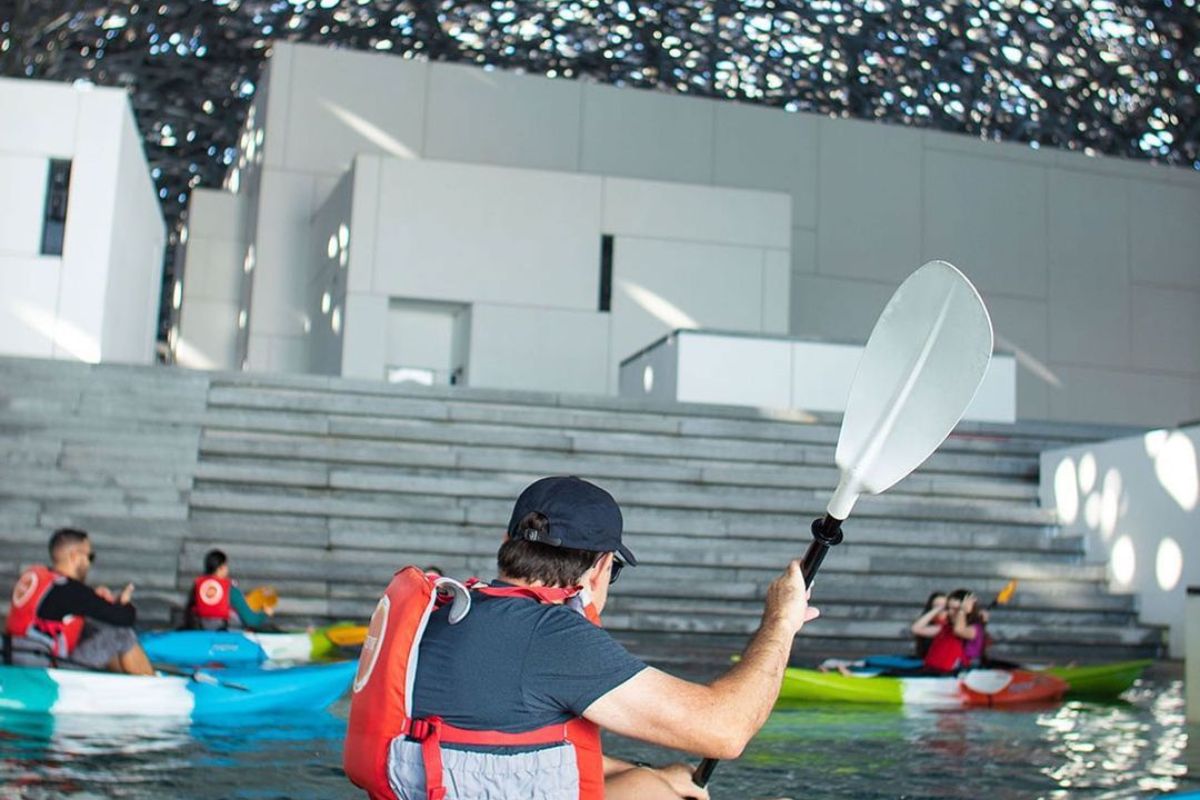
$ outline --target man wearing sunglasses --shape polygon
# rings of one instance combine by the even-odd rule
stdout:
[[[86,585],[87,576],[96,556],[87,532],[65,527],[54,532],[49,542],[50,568],[36,564],[23,572],[14,588],[5,630],[5,660],[21,665],[92,669],[131,674],[150,675],[154,673],[135,633],[136,610],[131,602],[134,586],[128,583],[117,597],[103,585],[94,589]]]
[[[424,724],[415,734],[393,738],[387,752],[387,784],[398,797],[425,797],[426,790],[445,785],[447,797],[502,797],[667,800],[708,797],[707,791],[691,783],[691,768],[683,763],[654,768],[601,755],[600,729],[705,756],[735,757],[766,719],[776,698],[795,632],[817,612],[809,608],[798,561],[769,587],[763,625],[738,664],[709,685],[687,682],[650,667],[627,651],[598,625],[610,589],[624,566],[636,566],[637,558],[622,542],[623,515],[607,491],[577,477],[550,477],[532,483],[517,499],[498,557],[499,579],[473,593],[469,613],[452,621],[450,604],[432,613],[421,637],[412,696],[411,718],[419,721],[436,720],[433,761]],[[559,727],[567,734],[536,743],[533,734]],[[428,782],[431,767],[441,773]]]

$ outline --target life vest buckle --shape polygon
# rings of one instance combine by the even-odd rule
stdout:
[[[409,739],[418,742],[423,742],[431,737],[439,738],[442,720],[436,716],[430,718],[412,719],[410,725],[407,735]]]

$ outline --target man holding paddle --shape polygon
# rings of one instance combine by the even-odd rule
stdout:
[[[622,540],[623,517],[615,500],[600,487],[575,477],[551,477],[535,482],[519,496],[498,558],[499,580],[470,590],[470,610],[455,621],[455,605],[445,604],[429,616],[420,643],[412,695],[410,735],[379,741],[389,732],[373,728],[369,716],[389,700],[388,685],[373,685],[388,654],[375,655],[375,641],[404,637],[404,631],[380,628],[377,611],[355,686],[346,750],[348,775],[374,797],[665,798],[707,798],[707,791],[692,782],[690,768],[680,764],[652,769],[600,755],[599,728],[666,747],[718,758],[735,758],[767,720],[779,691],[795,634],[819,613],[809,606],[799,562],[794,560],[768,587],[761,625],[737,664],[709,684],[689,682],[643,664],[598,625],[611,585],[623,567],[637,562]],[[359,756],[382,745],[387,747],[386,780]],[[403,600],[389,587],[385,617],[393,621],[405,615]],[[436,759],[431,761],[428,729],[432,726]],[[548,738],[533,741],[544,729]]]

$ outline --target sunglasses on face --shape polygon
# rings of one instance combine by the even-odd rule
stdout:
[[[614,555],[612,565],[610,576],[610,585],[616,583],[621,572],[625,565],[625,563]]]

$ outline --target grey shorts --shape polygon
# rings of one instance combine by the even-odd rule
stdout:
[[[60,666],[77,668],[88,667],[95,669],[104,669],[113,658],[124,654],[138,645],[137,632],[131,627],[120,627],[88,619],[80,641],[69,657],[74,664],[61,664]]]

